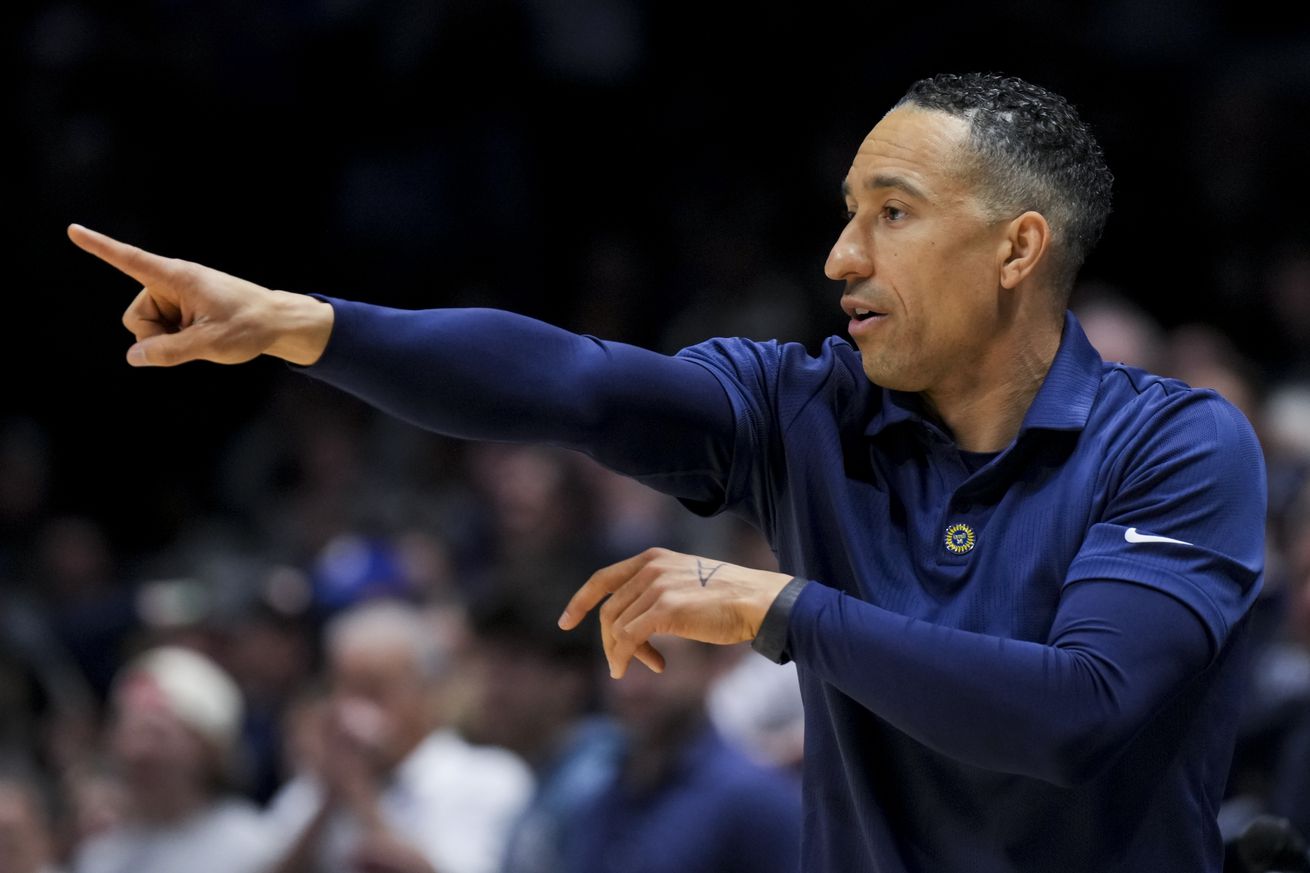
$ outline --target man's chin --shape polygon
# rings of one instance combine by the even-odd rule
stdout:
[[[862,354],[863,371],[870,382],[880,387],[890,390],[910,393],[922,391],[925,387],[920,380],[913,379],[901,368],[889,366],[884,361],[870,361],[867,356]]]

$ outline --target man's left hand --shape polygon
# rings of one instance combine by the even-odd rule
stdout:
[[[791,577],[781,573],[754,569],[656,547],[595,572],[572,597],[559,620],[560,627],[570,631],[597,605],[605,601],[600,610],[602,641],[613,678],[622,678],[633,656],[658,673],[664,669],[664,657],[648,642],[654,634],[669,634],[710,643],[730,644],[754,639],[770,605]]]

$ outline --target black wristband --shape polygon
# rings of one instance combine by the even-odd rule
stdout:
[[[803,589],[811,581],[800,577],[793,577],[777,595],[767,611],[759,630],[751,645],[754,650],[775,663],[784,664],[790,661],[790,656],[786,653],[787,635],[793,605]]]

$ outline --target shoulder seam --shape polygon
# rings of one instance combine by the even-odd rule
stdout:
[[[807,408],[830,384],[839,366],[844,366],[837,356],[841,353],[837,346],[844,346],[849,350],[851,345],[835,335],[828,337],[822,345],[833,349],[834,354],[833,365],[824,376],[823,380],[816,385],[814,389],[796,408],[790,419],[785,424],[781,422],[780,436],[785,438],[793,426]],[[777,399],[775,396],[775,408]]]

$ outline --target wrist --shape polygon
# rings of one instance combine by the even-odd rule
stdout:
[[[753,649],[776,663],[786,663],[791,660],[787,647],[788,631],[793,608],[803,589],[811,583],[803,577],[792,577],[782,588],[774,598],[752,642]]]
[[[757,594],[752,600],[748,621],[751,637],[757,636],[765,619],[778,597],[792,579],[790,575],[769,571],[758,571],[765,577],[766,581],[759,589]]]
[[[300,366],[310,366],[318,361],[326,348],[334,323],[334,311],[331,304],[303,294],[273,290],[271,304],[270,323],[273,327],[274,340],[263,353]]]

